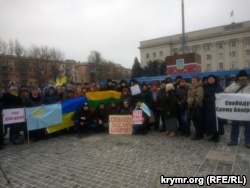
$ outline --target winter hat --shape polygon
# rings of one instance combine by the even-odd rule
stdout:
[[[240,77],[247,77],[248,76],[246,71],[244,70],[240,70],[238,74],[237,75],[238,79]]]
[[[166,91],[174,90],[174,88],[173,84],[170,83],[166,85]]]
[[[175,80],[184,78],[180,75],[177,75],[175,79]]]
[[[72,87],[72,84],[67,84],[66,87],[69,88],[67,87]]]
[[[208,76],[204,76],[202,79],[202,82],[208,79]]]
[[[206,79],[209,79],[211,77],[215,79],[216,80],[217,79],[215,75],[210,75],[206,77],[208,78]]]
[[[157,87],[158,86],[157,82],[153,82],[152,86],[156,86]]]
[[[9,91],[14,90],[18,90],[17,86],[11,86],[9,89]]]
[[[84,106],[87,106],[88,108],[88,103],[84,103],[83,107]]]
[[[128,87],[127,89],[126,87],[122,89],[122,92],[125,91],[129,92],[128,91]]]

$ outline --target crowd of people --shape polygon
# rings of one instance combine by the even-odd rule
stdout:
[[[129,83],[125,80],[121,80],[119,84],[109,79],[106,86],[93,81],[81,85],[69,84],[53,86],[48,86],[42,90],[36,86],[28,87],[24,85],[19,88],[13,84],[10,88],[8,92],[1,94],[0,102],[1,110],[14,108],[31,107],[59,103],[63,101],[83,96],[88,92],[108,91],[113,90],[121,93],[120,102],[113,101],[108,105],[101,101],[93,112],[90,108],[87,102],[79,109],[74,114],[72,118],[74,122],[73,131],[81,138],[84,132],[92,131],[96,133],[107,131],[109,126],[109,115],[132,115],[133,110],[142,110],[142,124],[134,124],[132,134],[147,134],[150,129],[161,132],[163,136],[175,137],[179,131],[179,135],[189,137],[193,140],[205,139],[215,142],[220,142],[220,135],[224,135],[224,125],[227,120],[221,119],[216,117],[215,106],[215,93],[245,93],[250,94],[250,85],[246,70],[241,70],[237,75],[236,82],[233,83],[224,90],[218,82],[216,76],[210,75],[201,79],[195,76],[191,78],[190,83],[179,74],[173,82],[169,76],[160,83],[155,81],[151,84],[145,83],[140,84],[137,80],[131,79]],[[3,125],[1,120],[0,135],[0,147],[2,150],[8,129],[9,127],[9,142],[16,144],[20,144],[27,135],[27,128],[26,123],[17,123],[6,126]],[[233,121],[230,139],[227,146],[233,146],[238,144],[240,121]],[[49,137],[44,128],[38,130],[30,131],[30,137],[35,141]],[[245,127],[245,143],[247,148],[250,148],[250,121],[244,121]],[[141,92],[135,95],[131,95],[131,87],[139,85]],[[191,135],[191,127],[192,123],[195,129],[195,133]],[[20,135],[21,131],[25,135]]]

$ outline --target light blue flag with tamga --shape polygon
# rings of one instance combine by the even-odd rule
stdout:
[[[28,130],[35,130],[43,128],[61,123],[62,123],[62,108],[61,104],[52,104],[50,105],[45,105],[36,107],[26,108],[26,112],[27,126]]]

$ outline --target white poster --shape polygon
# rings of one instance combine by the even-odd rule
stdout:
[[[233,120],[250,121],[250,94],[238,94],[240,93],[228,94],[223,93],[219,94],[216,94],[216,113],[217,117],[219,117],[223,119]]]
[[[25,122],[25,113],[24,108],[18,108],[16,109],[3,109],[3,123],[4,125],[9,124],[23,122]]]
[[[132,95],[140,94],[141,92],[139,85],[135,85],[135,86],[130,87]]]

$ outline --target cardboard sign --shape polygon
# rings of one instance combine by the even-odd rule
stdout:
[[[132,116],[130,115],[110,115],[109,118],[109,134],[132,134]]]
[[[250,119],[250,95],[248,94],[235,93],[233,94],[226,94],[222,93],[220,94],[216,94],[216,113],[217,117],[219,117],[223,119],[234,120],[245,121],[249,121]]]
[[[133,124],[142,124],[143,123],[142,110],[133,110]]]
[[[9,124],[24,122],[25,122],[25,113],[24,108],[18,108],[16,109],[3,109],[3,123],[4,125]]]
[[[131,93],[133,95],[140,94],[141,92],[139,85],[135,85],[135,86],[130,87]]]

